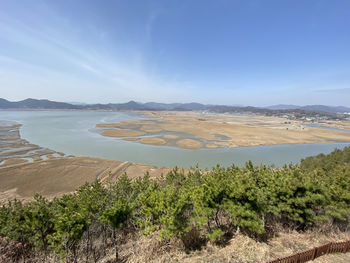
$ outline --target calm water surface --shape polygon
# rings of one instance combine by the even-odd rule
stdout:
[[[350,132],[350,130],[344,129],[335,128],[331,127],[323,126],[318,123],[314,123],[310,124],[302,124],[305,126],[319,128],[323,129],[332,130],[344,132]]]
[[[0,111],[0,120],[15,121],[22,124],[21,131],[21,136],[30,142],[57,151],[70,155],[79,155],[103,158],[162,166],[174,167],[175,166],[187,168],[198,164],[200,168],[210,168],[218,164],[226,166],[233,164],[242,166],[246,161],[251,160],[256,164],[264,163],[280,166],[286,163],[297,163],[304,157],[321,153],[328,153],[332,151],[336,148],[340,149],[350,145],[350,143],[312,144],[286,145],[265,146],[251,147],[211,149],[189,150],[172,147],[144,145],[140,143],[125,141],[121,139],[104,137],[97,133],[95,125],[102,122],[118,122],[124,120],[133,120],[142,118],[135,113],[116,112],[61,111]]]

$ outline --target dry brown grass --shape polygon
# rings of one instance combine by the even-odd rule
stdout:
[[[203,249],[186,253],[182,242],[173,240],[168,242],[161,241],[156,233],[151,236],[147,237],[140,234],[129,235],[126,242],[120,245],[120,255],[124,262],[136,263],[151,262],[155,263],[176,262],[192,263],[197,262],[209,263],[210,262],[245,263],[266,262],[273,259],[290,255],[296,252],[300,252],[332,241],[350,240],[350,232],[335,232],[333,231],[326,234],[315,232],[301,233],[295,232],[285,233],[281,233],[267,243],[259,242],[245,235],[239,234],[235,235],[229,242],[227,246],[221,247],[208,243]],[[345,254],[338,254],[323,256],[312,262],[323,263],[332,263],[337,262],[341,263],[350,262],[350,253]],[[114,258],[112,253],[99,262],[103,263],[113,262]]]

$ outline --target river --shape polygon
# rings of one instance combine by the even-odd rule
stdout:
[[[350,143],[308,144],[295,144],[266,146],[231,148],[189,150],[173,147],[145,145],[137,142],[125,141],[121,139],[101,136],[95,128],[96,123],[107,122],[117,122],[125,120],[133,120],[142,118],[137,113],[127,112],[69,111],[0,111],[0,120],[14,121],[23,124],[20,131],[22,137],[30,142],[68,155],[96,157],[124,161],[160,166],[189,168],[197,165],[201,168],[211,168],[217,164],[228,166],[234,164],[241,166],[248,160],[252,160],[254,164],[273,164],[280,166],[286,164],[299,162],[301,158],[322,153],[326,154],[337,148],[341,149],[350,145]]]

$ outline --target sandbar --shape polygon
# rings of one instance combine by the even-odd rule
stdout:
[[[209,149],[213,149],[220,148],[220,146],[216,144],[210,143],[206,144],[205,147]]]
[[[18,140],[21,138],[17,137],[9,137],[7,138],[3,138],[4,141],[11,141]]]
[[[5,166],[6,164],[6,166],[9,165],[20,164],[29,162],[28,161],[28,160],[21,158],[8,158],[10,159],[6,159],[3,165]]]
[[[128,141],[137,141],[140,139],[137,137],[125,137],[127,138],[123,138],[123,140]]]
[[[208,148],[215,148],[226,147],[231,148],[238,147],[268,145],[286,144],[327,143],[346,142],[350,142],[350,133],[342,131],[330,130],[320,128],[306,127],[302,121],[298,120],[291,120],[280,117],[256,115],[247,116],[193,112],[187,112],[164,111],[160,112],[143,112],[142,115],[153,118],[149,120],[137,120],[125,121],[118,123],[113,123],[114,127],[119,127],[125,130],[140,132],[147,136],[162,137],[166,143],[161,145],[198,149],[203,147]],[[348,128],[350,122],[346,121],[342,122],[329,122],[325,125],[340,128]],[[117,134],[123,132],[112,131],[107,131],[116,137],[123,137]],[[106,136],[106,131],[102,131],[101,134]],[[138,135],[133,135],[127,134],[130,136],[140,136]],[[169,132],[174,134],[163,134]],[[186,139],[191,141],[181,141]],[[175,143],[174,140],[180,141]]]
[[[177,139],[180,137],[176,135],[164,135],[163,138],[168,139]]]
[[[176,145],[181,148],[190,149],[198,149],[202,148],[202,143],[199,141],[191,139],[181,139],[176,142]]]
[[[141,131],[128,129],[112,129],[110,130],[105,130],[101,132],[101,135],[111,137],[121,137],[140,136],[145,135],[145,133]]]
[[[142,138],[140,141],[140,143],[145,144],[155,145],[159,146],[167,144],[165,140],[161,138],[156,138],[152,137],[150,138]]]
[[[154,125],[143,125],[141,128],[141,130],[148,132],[158,132],[162,131],[161,128],[158,127]]]
[[[107,128],[118,128],[124,125],[123,124],[122,122],[118,123],[102,123],[96,124],[96,127]]]
[[[321,121],[319,124],[322,126],[332,128],[342,129],[346,130],[350,130],[350,121]]]

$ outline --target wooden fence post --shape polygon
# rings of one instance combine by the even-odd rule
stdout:
[[[350,240],[348,240],[347,242],[346,240],[344,251],[344,253],[350,251]]]
[[[313,250],[314,248],[312,259],[313,261],[316,257],[316,252],[317,248],[314,247]]]
[[[328,254],[329,251],[331,246],[332,246],[333,242],[329,242],[331,243],[328,243],[328,246],[326,251],[325,254]]]
[[[340,242],[330,242],[324,245],[319,246],[302,252],[298,252],[292,255],[286,257],[280,258],[278,258],[272,261],[267,262],[269,263],[279,263],[284,262],[303,263],[312,260],[316,259],[316,258],[327,254],[336,253],[343,253],[350,252],[350,240],[346,241]]]

